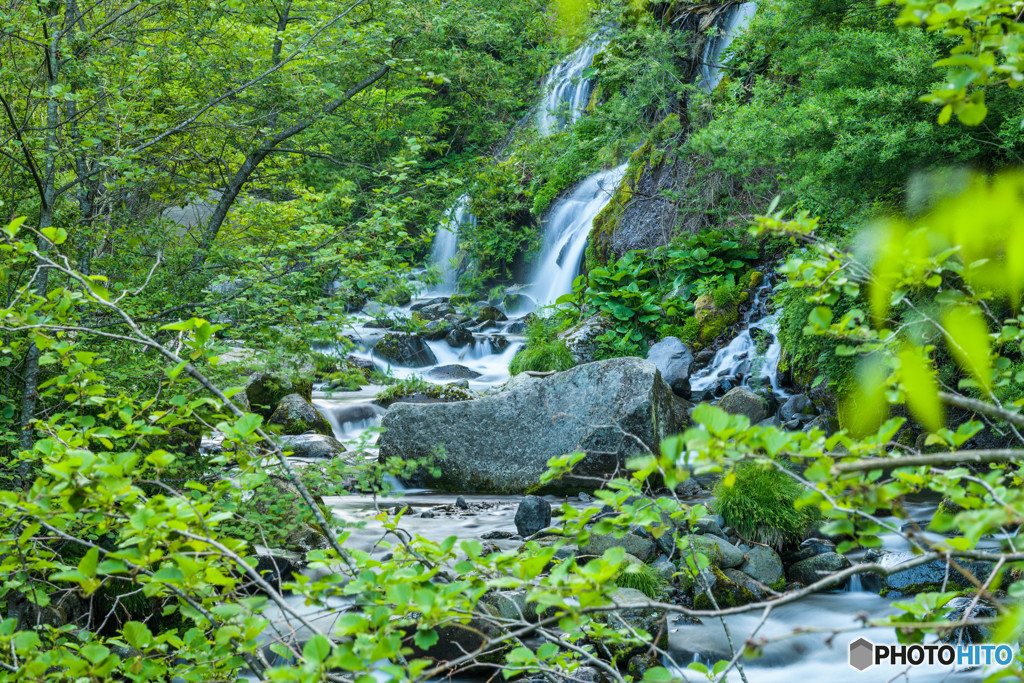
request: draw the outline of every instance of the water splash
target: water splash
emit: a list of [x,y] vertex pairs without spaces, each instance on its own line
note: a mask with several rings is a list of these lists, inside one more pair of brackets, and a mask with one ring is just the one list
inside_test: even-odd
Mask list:
[[528,295],[540,306],[553,304],[558,297],[572,290],[572,283],[579,272],[587,240],[595,217],[609,203],[628,166],[624,164],[612,169],[599,172],[582,181],[570,194],[557,201],[549,212],[543,224],[545,242],[532,277],[533,284]]

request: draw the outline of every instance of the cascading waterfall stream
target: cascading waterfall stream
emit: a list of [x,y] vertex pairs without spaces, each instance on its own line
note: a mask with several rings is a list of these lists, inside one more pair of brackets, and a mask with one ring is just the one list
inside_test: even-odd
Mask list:
[[576,122],[582,115],[588,103],[594,84],[592,80],[583,77],[584,72],[591,66],[593,59],[606,45],[605,40],[594,37],[578,49],[565,60],[552,69],[545,80],[546,94],[537,115],[537,127],[542,136],[548,136]]
[[700,87],[706,92],[712,92],[721,80],[723,67],[722,56],[724,52],[733,42],[738,32],[748,24],[757,9],[757,2],[746,2],[733,5],[728,9],[715,35],[707,40],[701,59],[700,76]]
[[430,294],[439,296],[452,294],[456,290],[459,266],[455,261],[458,252],[460,228],[465,225],[471,226],[476,224],[477,218],[470,210],[469,204],[470,200],[469,195],[462,195],[448,213],[447,221],[438,230],[434,238],[430,261],[431,265],[437,268],[441,277],[441,281],[438,285],[431,289]]
[[628,166],[624,164],[613,169],[602,171],[584,180],[568,195],[557,201],[543,222],[545,241],[533,273],[529,296],[535,300],[537,306],[552,305],[558,297],[572,290],[572,283],[579,271],[594,217],[609,203]]

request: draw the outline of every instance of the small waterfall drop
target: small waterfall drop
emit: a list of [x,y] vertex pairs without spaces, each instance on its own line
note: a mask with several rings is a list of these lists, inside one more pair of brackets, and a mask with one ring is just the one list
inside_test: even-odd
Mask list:
[[589,68],[594,58],[606,44],[604,40],[593,38],[552,69],[545,80],[546,93],[537,116],[537,127],[542,136],[548,136],[577,121],[581,116],[589,100],[593,87],[593,81],[583,77],[584,71]]
[[532,277],[533,284],[529,293],[539,306],[552,305],[558,297],[572,290],[572,283],[579,272],[584,252],[594,218],[609,203],[628,166],[624,164],[612,169],[599,172],[586,179],[576,186],[571,193],[558,200],[550,210],[543,224],[545,241]]
[[722,79],[722,54],[731,44],[739,31],[747,25],[757,10],[757,2],[744,2],[730,7],[719,25],[716,35],[708,39],[702,55],[700,71],[700,87],[706,92],[712,92]]
[[432,295],[450,295],[456,291],[458,275],[458,265],[455,261],[459,246],[459,231],[461,226],[476,224],[477,218],[470,210],[469,205],[470,199],[469,195],[462,195],[448,212],[446,222],[438,229],[433,241],[430,264],[438,269],[442,281],[430,291]]

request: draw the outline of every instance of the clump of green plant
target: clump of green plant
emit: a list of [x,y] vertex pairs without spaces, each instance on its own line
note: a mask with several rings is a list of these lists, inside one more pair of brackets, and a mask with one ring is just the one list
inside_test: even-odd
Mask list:
[[638,590],[651,599],[658,599],[667,586],[665,579],[648,565],[640,563],[632,563],[625,566],[615,580],[617,586],[624,588],[630,588]]
[[415,377],[409,379],[396,382],[379,393],[376,400],[379,405],[387,407],[397,400],[418,394],[427,397],[444,401],[459,401],[472,399],[473,394],[464,388],[449,384],[434,384]]
[[412,291],[410,287],[406,282],[399,281],[392,284],[382,291],[378,297],[378,301],[387,305],[403,305],[409,303],[412,297]]
[[557,327],[553,318],[542,318],[535,315],[527,324],[526,334],[527,342],[525,346],[510,362],[509,371],[514,376],[525,371],[545,372],[566,370],[575,366],[575,360],[565,343],[557,338]]
[[597,346],[594,356],[595,360],[603,360],[613,358],[632,356],[645,358],[648,350],[648,344],[643,340],[635,341],[629,336],[620,335],[614,330],[610,330],[594,339]]
[[732,475],[724,477],[715,488],[716,500],[714,507],[728,526],[732,527],[745,540],[768,545],[780,550],[787,546],[800,541],[806,532],[819,518],[818,508],[806,507],[798,510],[795,504],[803,493],[803,487],[778,467],[750,463],[737,466]]

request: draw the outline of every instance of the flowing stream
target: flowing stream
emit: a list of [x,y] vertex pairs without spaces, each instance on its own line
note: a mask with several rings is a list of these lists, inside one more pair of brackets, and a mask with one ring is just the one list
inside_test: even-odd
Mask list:
[[[898,678],[901,670],[877,667],[860,677],[846,665],[847,644],[861,635],[877,642],[896,642],[892,630],[863,630],[861,617],[880,618],[896,613],[889,600],[861,590],[859,582],[842,592],[821,593],[775,609],[757,635],[778,641],[765,644],[763,657],[745,663],[749,683],[802,680],[886,680]],[[434,239],[432,261],[442,273],[442,283],[403,307],[373,305],[355,317],[350,333],[357,346],[353,355],[398,378],[422,377],[436,383],[458,381],[478,392],[508,380],[508,363],[523,344],[521,311],[507,311],[510,320],[475,326],[471,343],[455,348],[443,339],[426,343],[438,361],[429,367],[412,368],[389,365],[373,354],[373,346],[385,332],[374,321],[382,316],[409,316],[413,307],[454,291],[459,227],[474,221],[465,196],[452,208],[447,222]],[[346,544],[381,557],[386,550],[380,544],[386,533],[374,516],[383,508],[400,502],[411,507],[401,524],[407,531],[438,542],[449,536],[478,539],[489,532],[515,531],[514,518],[520,497],[466,495],[468,509],[455,508],[453,494],[408,489],[385,497],[353,496],[324,499],[336,517],[354,525]],[[579,270],[593,219],[609,200],[626,169],[624,165],[587,178],[554,204],[543,222],[544,246],[526,293],[535,306],[547,305],[569,290]],[[694,394],[718,395],[725,387],[742,386],[768,389],[782,401],[789,395],[778,378],[779,347],[774,316],[768,310],[771,287],[767,279],[755,292],[736,328],[737,335],[690,378]],[[589,97],[591,84],[581,76],[603,44],[597,39],[587,43],[551,72],[536,124],[545,135],[577,119]],[[382,387],[368,386],[353,392],[314,391],[314,402],[330,422],[337,438],[350,446],[374,444],[374,433],[385,411],[374,402]],[[712,663],[732,656],[721,622],[710,619],[699,625],[670,621],[670,658],[663,662],[686,680],[702,680],[696,673],[682,670],[690,662]],[[753,2],[735,5],[723,18],[724,35],[708,42],[701,86],[712,89],[721,78],[719,61],[737,29],[746,23],[757,6]],[[317,608],[290,598],[290,604],[326,630],[348,606],[342,599]],[[911,672],[914,681],[980,680],[982,673],[920,667]],[[736,643],[742,643],[760,622],[760,611],[726,618]],[[284,635],[296,633],[295,625],[274,606],[266,615]],[[441,366],[462,365],[469,380],[444,379],[436,375]],[[899,535],[882,536],[884,548],[906,550]],[[517,541],[494,540],[498,548],[513,548]],[[552,505],[564,502],[551,496]],[[698,497],[688,502],[708,502]]]
[[714,90],[722,79],[723,75],[722,71],[726,68],[723,58],[723,53],[732,43],[738,32],[748,24],[757,9],[757,2],[745,2],[732,5],[727,9],[715,35],[709,38],[705,45],[701,60],[699,85],[706,93]]

